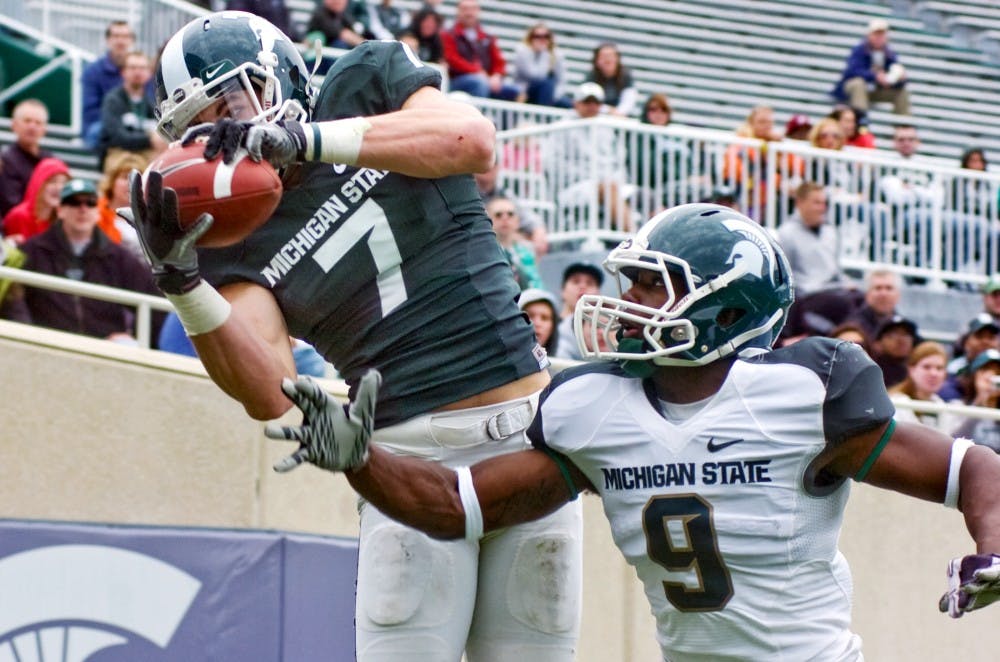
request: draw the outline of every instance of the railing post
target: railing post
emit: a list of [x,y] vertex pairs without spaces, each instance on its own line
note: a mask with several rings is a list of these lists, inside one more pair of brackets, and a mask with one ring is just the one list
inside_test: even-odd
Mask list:
[[761,178],[768,188],[766,198],[766,206],[763,217],[760,221],[762,226],[773,229],[777,227],[777,219],[776,212],[777,208],[776,199],[781,193],[777,177],[777,161],[778,147],[777,143],[766,143],[762,144],[761,150],[766,148],[767,157],[764,166],[766,170],[766,176]]

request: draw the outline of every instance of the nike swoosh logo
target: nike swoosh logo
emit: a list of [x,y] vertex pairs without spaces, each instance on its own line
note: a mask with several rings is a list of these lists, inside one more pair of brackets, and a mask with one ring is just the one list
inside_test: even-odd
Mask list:
[[735,444],[740,443],[744,441],[744,439],[736,439],[731,441],[718,443],[714,442],[714,437],[711,437],[707,444],[707,450],[713,453],[717,452]]
[[205,79],[209,79],[213,78],[225,67],[225,63],[223,63],[218,65],[214,68],[210,70],[206,70],[204,75]]

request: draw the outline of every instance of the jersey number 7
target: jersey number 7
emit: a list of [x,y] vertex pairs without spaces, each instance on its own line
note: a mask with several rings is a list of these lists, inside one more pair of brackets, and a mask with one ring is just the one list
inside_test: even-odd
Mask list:
[[315,253],[313,258],[325,272],[329,272],[347,253],[358,242],[365,240],[378,270],[377,283],[381,306],[382,319],[405,302],[408,297],[401,269],[402,257],[384,209],[372,199],[368,199],[357,209]]

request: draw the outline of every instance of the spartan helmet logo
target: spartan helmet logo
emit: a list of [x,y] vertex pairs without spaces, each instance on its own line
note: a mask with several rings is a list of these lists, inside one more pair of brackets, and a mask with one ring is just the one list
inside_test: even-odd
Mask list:
[[767,278],[772,284],[776,284],[775,277],[775,271],[777,260],[771,243],[764,234],[764,230],[743,221],[730,219],[722,222],[729,229],[745,238],[735,243],[726,261],[733,269],[762,279]]

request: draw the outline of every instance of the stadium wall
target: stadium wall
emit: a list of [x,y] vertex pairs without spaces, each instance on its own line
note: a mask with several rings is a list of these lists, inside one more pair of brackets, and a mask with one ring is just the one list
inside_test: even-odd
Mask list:
[[[0,517],[44,520],[280,530],[356,537],[356,498],[343,478],[305,466],[287,477],[275,474],[269,466],[291,447],[264,439],[261,426],[209,381],[197,360],[119,345],[0,321],[0,399],[6,410],[0,429],[3,450],[0,468]],[[960,515],[937,506],[855,484],[840,546],[853,567],[855,586],[854,628],[864,639],[867,660],[993,659],[1000,645],[1000,629],[994,627],[996,606],[954,622],[937,612],[936,601],[943,590],[945,561],[972,549]],[[579,660],[658,660],[653,622],[639,584],[614,547],[598,499],[585,497],[586,531],[584,617]],[[330,383],[333,391],[344,394],[343,384]]]

